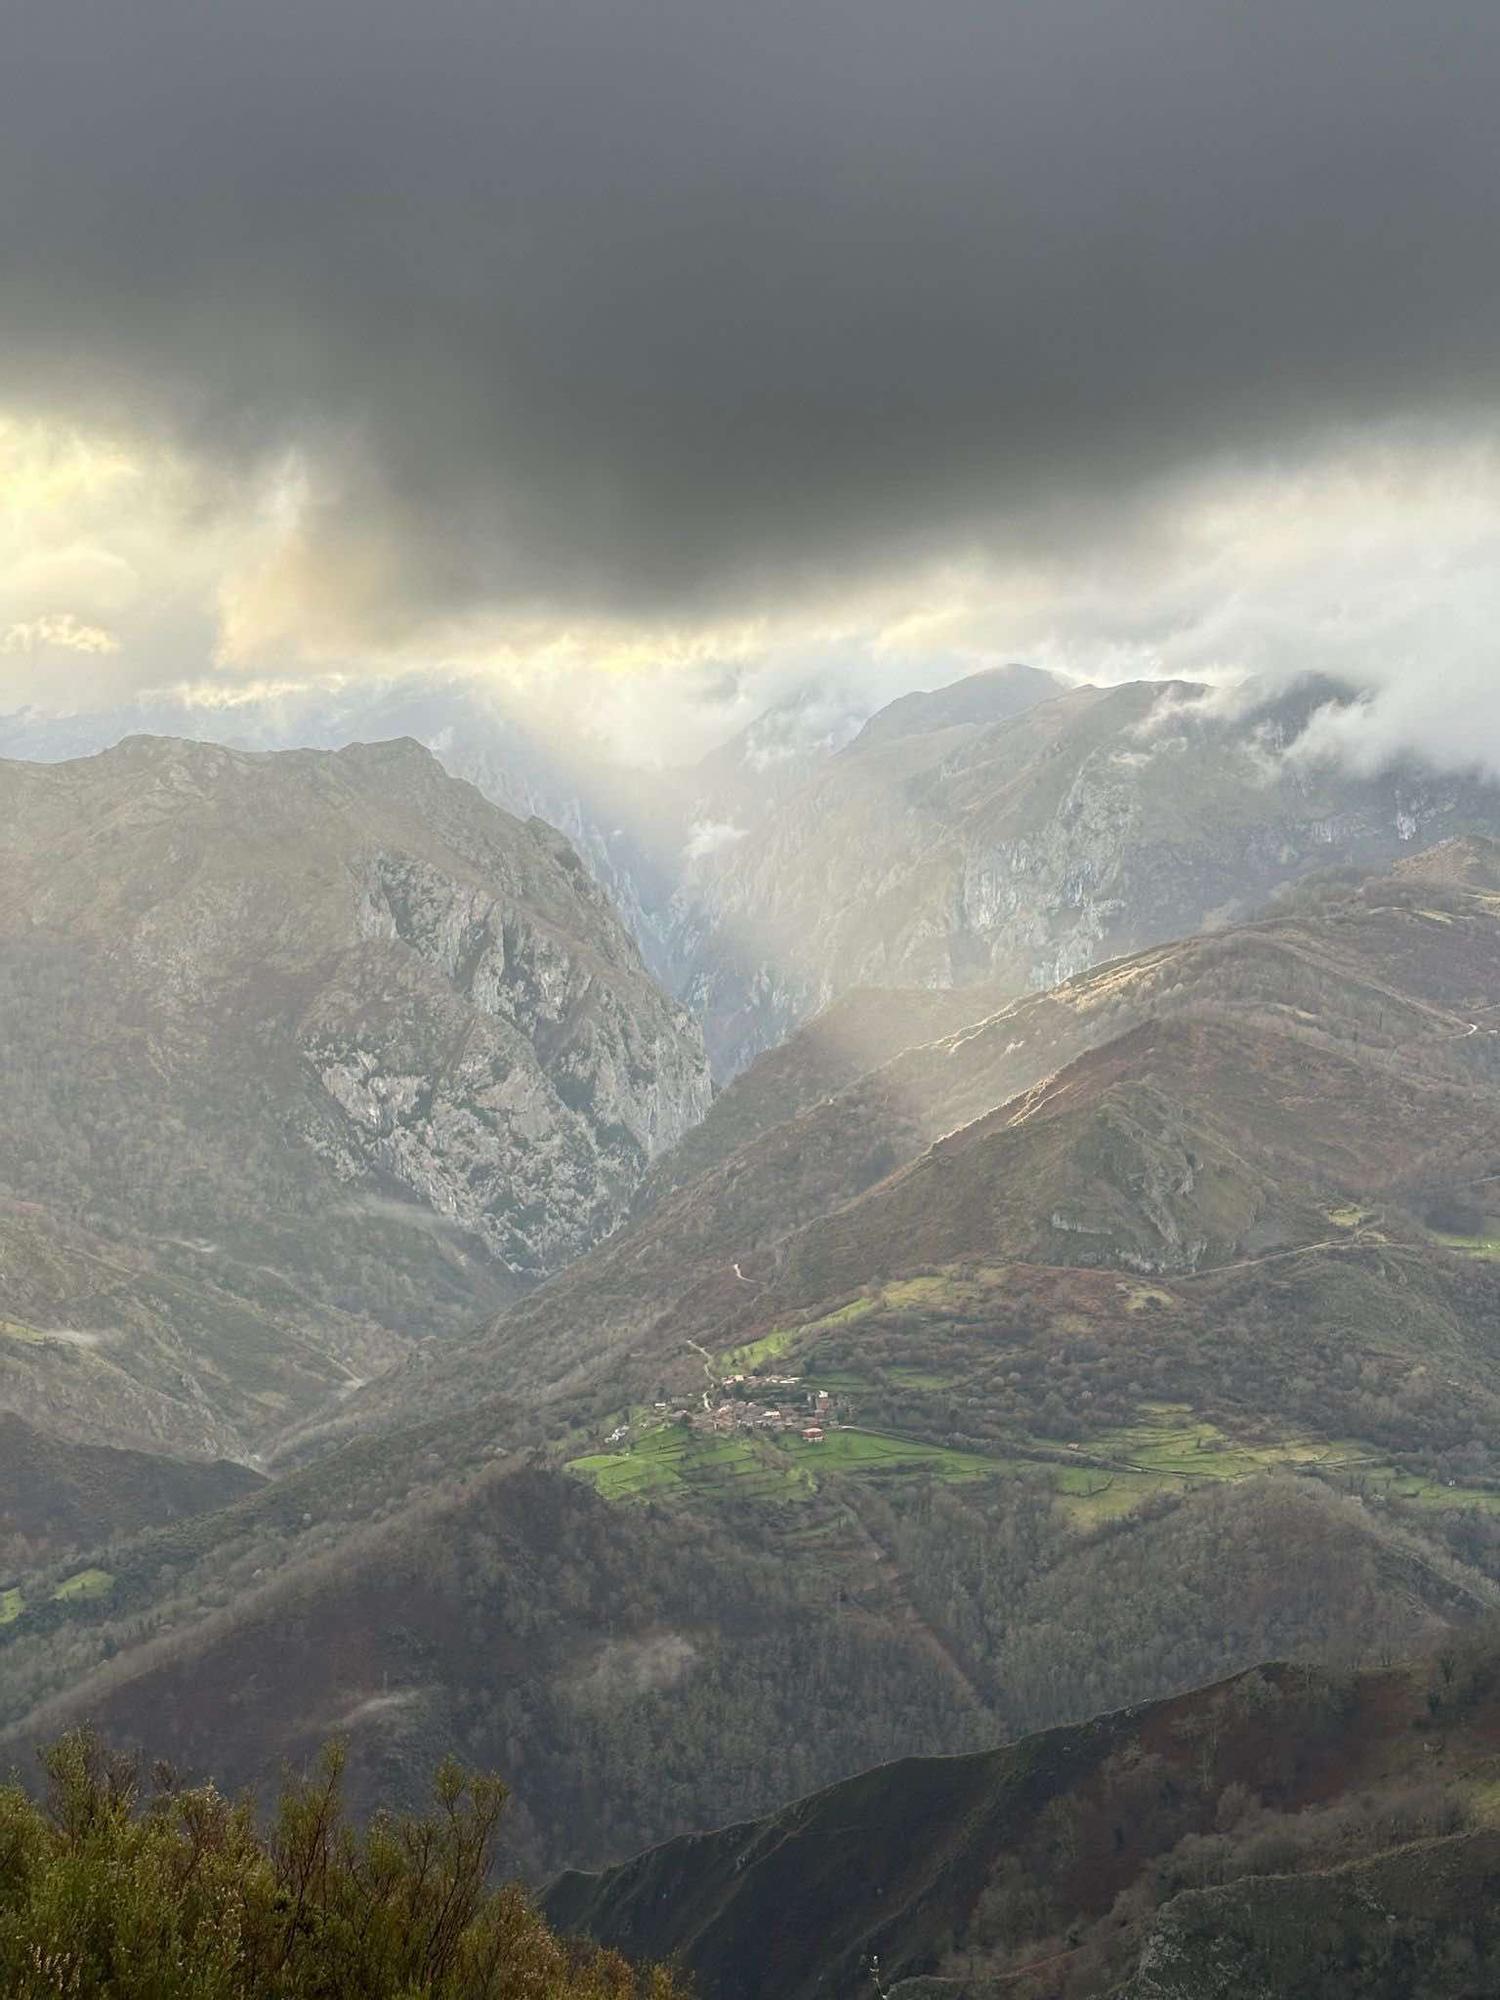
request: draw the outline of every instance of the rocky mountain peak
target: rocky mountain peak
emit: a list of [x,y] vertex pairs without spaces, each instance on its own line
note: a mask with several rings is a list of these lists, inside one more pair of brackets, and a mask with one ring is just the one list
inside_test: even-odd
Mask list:
[[[0,1399],[34,1417],[58,1414],[86,1435],[109,1395],[127,1409],[126,1439],[167,1439],[218,1452],[264,1436],[348,1374],[362,1379],[416,1337],[470,1322],[576,1255],[620,1221],[647,1166],[705,1113],[711,1091],[698,1027],[654,986],[635,945],[563,836],[500,811],[412,739],[325,751],[254,753],[142,735],[91,758],[55,765],[0,763],[0,956],[14,1073],[0,1121],[27,1217],[0,1223],[1,1313],[45,1335],[52,1324],[89,1328],[84,1373],[37,1345],[0,1355]],[[128,1277],[81,1308],[76,1295],[101,1231],[131,1240]]]

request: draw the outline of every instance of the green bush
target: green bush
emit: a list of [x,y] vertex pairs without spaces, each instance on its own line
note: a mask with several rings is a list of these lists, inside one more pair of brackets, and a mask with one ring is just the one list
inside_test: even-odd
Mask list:
[[267,1835],[258,1832],[250,1804],[230,1802],[212,1786],[181,1790],[161,1771],[147,1795],[133,1761],[110,1755],[90,1731],[70,1733],[43,1755],[49,1794],[41,1806],[15,1786],[0,1790],[0,1990],[15,2000],[434,2000],[681,2000],[682,1988],[661,1968],[637,1970],[616,1954],[559,1940],[517,1887],[490,1888],[488,1878],[506,1789],[495,1778],[468,1778],[452,1763],[437,1773],[434,1810],[425,1818],[378,1814],[363,1831],[347,1824],[341,1802],[342,1750],[328,1749],[314,1780],[287,1784]]

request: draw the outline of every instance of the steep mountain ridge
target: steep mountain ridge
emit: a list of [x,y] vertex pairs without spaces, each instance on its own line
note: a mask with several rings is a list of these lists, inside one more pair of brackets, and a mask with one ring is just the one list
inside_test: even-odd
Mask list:
[[116,709],[54,716],[27,711],[0,716],[0,758],[51,763],[87,757],[139,735],[207,741],[240,751],[338,750],[351,744],[413,739],[432,752],[452,776],[473,784],[495,805],[524,821],[536,816],[563,832],[585,861],[660,978],[664,972],[665,930],[685,822],[675,810],[662,820],[650,775],[608,765],[581,744],[559,741],[499,688],[469,677],[417,674],[381,681],[287,690],[216,706],[165,690]]
[[[260,755],[171,740],[132,739],[96,758],[50,766],[0,764],[0,935],[12,1077],[3,1109],[10,1245],[0,1306],[17,1330],[0,1343],[0,1364],[32,1378],[24,1406],[38,1416],[49,1392],[34,1379],[48,1363],[61,1426],[108,1441],[103,1397],[89,1394],[92,1357],[136,1377],[151,1407],[119,1438],[200,1452],[244,1451],[339,1385],[387,1363],[416,1335],[451,1329],[525,1287],[615,1225],[647,1165],[706,1111],[710,1090],[697,1031],[654,987],[636,949],[562,836],[500,813],[412,742]],[[83,1270],[113,1264],[105,1285]]]
[[835,1001],[718,1091],[706,1118],[653,1166],[637,1193],[632,1212],[641,1216],[677,1189],[763,1135],[833,1097],[904,1052],[971,1025],[992,1007],[1003,1010],[1010,998],[1007,992],[972,988],[855,988]]
[[835,2000],[876,1989],[898,2000],[1089,2000],[1256,2000],[1297,1993],[1335,2000],[1471,2000],[1500,1976],[1500,1928],[1493,1905],[1500,1841],[1488,1795],[1495,1775],[1496,1671],[1494,1651],[1474,1648],[1412,1670],[1347,1678],[1267,1666],[1213,1687],[973,1756],[894,1763],[802,1800],[763,1820],[673,1842],[601,1876],[564,1875],[545,1900],[553,1922],[627,1949],[678,1955],[714,2000]]
[[[911,732],[874,722],[762,825],[722,852],[699,884],[696,937],[684,950],[680,987],[701,1011],[720,1072],[731,1073],[850,985],[1005,983],[1013,993],[1052,986],[1085,967],[1176,935],[1243,919],[1276,890],[1321,867],[1388,864],[1410,846],[1500,825],[1500,792],[1477,781],[1400,768],[1367,779],[1296,754],[1297,733],[1319,701],[1350,699],[1347,691],[1315,686],[1233,710],[1189,683],[1157,682],[1073,688],[1036,701],[1008,719]],[[957,713],[964,682],[947,693]]]
[[609,762],[602,751],[549,736],[513,697],[481,683],[432,676],[206,708],[166,699],[94,717],[0,716],[0,752],[27,757],[73,756],[143,728],[198,735],[256,750],[412,736],[504,809],[561,827],[634,934],[655,976],[699,1014],[721,1082],[853,987],[990,981],[1011,994],[1048,987],[1083,967],[1195,929],[1240,921],[1277,889],[1327,867],[1380,865],[1449,834],[1500,830],[1495,788],[1411,765],[1368,777],[1303,754],[1298,742],[1317,709],[1354,700],[1351,688],[1311,678],[1271,697],[1247,688],[1233,699],[1178,682],[1076,687],[1016,665],[900,697],[874,713],[836,687],[799,686],[698,763],[651,771]]
[[983,727],[1008,720],[1067,690],[1069,684],[1055,675],[1017,663],[978,672],[933,690],[915,691],[897,698],[871,716],[852,742],[858,752],[903,736],[926,735],[938,730],[977,725]]
[[1267,1252],[1308,1242],[1325,1228],[1328,1210],[1355,1197],[1410,1199],[1436,1176],[1457,1178],[1500,1157],[1500,1102],[1479,1098],[1468,1084],[1405,1076],[1282,1034],[1192,1020],[1145,1023],[1084,1056],[1014,1101],[940,1141],[892,1181],[788,1245],[786,1283],[810,1297],[831,1295],[856,1268],[876,1277],[891,1275],[919,1244],[925,1260],[943,1264],[985,1257],[1160,1273],[1195,1270],[1243,1252]]
[[[1500,1161],[1495,1046],[1485,995],[1500,989],[1500,923],[1487,893],[1377,879],[1252,926],[1146,950],[901,1053],[825,1096],[839,1069],[843,1009],[769,1058],[724,1094],[706,1122],[647,1182],[632,1223],[478,1336],[352,1398],[350,1416],[390,1422],[406,1396],[462,1401],[485,1379],[554,1393],[634,1353],[643,1375],[685,1356],[673,1379],[690,1380],[692,1343],[720,1352],[763,1336],[794,1314],[879,1276],[966,1257],[1187,1270],[1327,1234],[1326,1210],[1374,1194],[1420,1203],[1430,1184],[1482,1174]],[[926,995],[915,1011],[883,1006],[887,1019],[931,1022]]]
[[[51,762],[89,755],[137,734],[201,738],[240,750],[337,749],[351,743],[410,737],[427,746],[453,775],[474,784],[494,803],[522,819],[537,816],[560,829],[577,849],[633,933],[655,975],[671,987],[679,976],[685,940],[695,934],[697,883],[709,873],[715,846],[738,840],[796,791],[871,719],[871,703],[849,690],[815,681],[793,688],[697,762],[650,770],[610,761],[603,751],[544,728],[522,699],[498,685],[459,677],[414,675],[384,682],[286,692],[215,706],[163,693],[99,714],[49,716],[28,711],[0,716],[0,757]],[[1059,688],[1054,677],[1016,666],[972,676],[952,688],[900,698],[879,728],[897,731],[928,725],[938,716],[971,723],[994,720]]]

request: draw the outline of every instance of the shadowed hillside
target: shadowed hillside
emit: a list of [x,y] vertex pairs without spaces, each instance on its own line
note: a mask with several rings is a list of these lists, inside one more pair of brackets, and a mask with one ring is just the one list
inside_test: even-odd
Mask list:
[[1500,1978],[1500,1921],[1494,1903],[1500,1848],[1494,1808],[1500,1680],[1492,1647],[1453,1652],[1413,1670],[1351,1678],[1268,1667],[1172,1701],[1112,1714],[978,1756],[892,1764],[800,1801],[763,1820],[673,1842],[603,1876],[564,1875],[546,1898],[554,1922],[629,1950],[678,1955],[714,2000],[841,2000],[876,1988],[898,2000],[1105,2000],[1240,2000],[1293,1994],[1340,2000],[1470,2000]]
[[11,1414],[0,1413],[0,1570],[9,1573],[132,1530],[223,1507],[263,1483],[260,1476],[238,1463],[176,1461],[164,1456],[68,1442],[38,1431]]

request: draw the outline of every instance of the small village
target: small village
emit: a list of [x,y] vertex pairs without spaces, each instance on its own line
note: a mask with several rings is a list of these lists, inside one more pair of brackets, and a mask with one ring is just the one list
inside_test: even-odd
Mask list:
[[737,1374],[727,1377],[721,1385],[722,1399],[716,1403],[705,1393],[703,1409],[686,1415],[695,1432],[720,1435],[745,1431],[769,1433],[798,1432],[807,1443],[821,1443],[828,1429],[837,1427],[833,1403],[829,1391],[807,1387],[799,1376],[761,1376]]
[[[799,1435],[806,1444],[822,1444],[828,1431],[840,1427],[841,1414],[828,1390],[808,1386],[800,1376],[733,1374],[718,1384],[718,1398],[705,1390],[701,1408],[657,1402],[652,1410],[656,1422],[687,1425],[695,1434],[710,1436],[750,1433]],[[611,1431],[606,1441],[610,1447],[626,1443],[632,1435],[632,1426],[624,1422]]]

